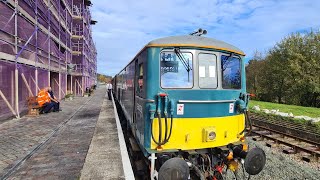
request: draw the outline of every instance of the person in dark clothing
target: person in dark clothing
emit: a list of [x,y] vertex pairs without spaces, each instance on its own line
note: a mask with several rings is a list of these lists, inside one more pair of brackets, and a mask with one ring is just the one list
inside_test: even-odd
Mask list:
[[57,98],[55,98],[54,94],[51,88],[52,87],[48,87],[48,92],[52,103],[54,108],[53,111],[54,112],[56,112],[61,111],[60,107],[60,103]]
[[[45,103],[43,107],[42,113],[49,113],[52,108],[56,109],[53,107],[55,107],[55,103],[51,101],[50,103]],[[54,109],[53,111],[55,111]]]

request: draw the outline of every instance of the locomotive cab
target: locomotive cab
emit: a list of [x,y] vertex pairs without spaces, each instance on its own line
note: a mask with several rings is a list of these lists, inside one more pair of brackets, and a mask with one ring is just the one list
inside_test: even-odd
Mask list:
[[[162,141],[167,141],[165,144],[155,141],[156,138],[152,138],[150,149],[162,148],[162,150],[184,150],[225,146],[231,143],[237,143],[244,136],[243,131],[245,127],[244,107],[238,105],[247,103],[247,99],[245,89],[245,74],[241,55],[236,55],[232,52],[223,52],[187,47],[174,47],[172,48],[164,48],[159,51],[159,62],[158,66],[153,66],[152,73],[158,69],[159,75],[154,81],[158,80],[157,84],[158,88],[154,88],[153,92],[150,91],[151,99],[155,100],[154,106],[150,106],[151,112],[155,110],[155,114],[150,115],[152,122],[152,135]],[[170,135],[171,141],[158,137],[165,135],[165,130]],[[161,124],[167,122],[167,126]]]

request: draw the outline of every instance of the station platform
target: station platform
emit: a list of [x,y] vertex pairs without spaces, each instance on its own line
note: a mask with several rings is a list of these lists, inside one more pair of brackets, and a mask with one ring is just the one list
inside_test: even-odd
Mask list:
[[45,114],[33,118],[27,117],[5,121],[0,124],[0,179],[134,179],[133,173],[129,159],[127,155],[125,142],[123,138],[118,117],[113,102],[108,100],[105,87],[99,87],[91,97],[77,97],[71,101],[62,101],[61,104],[62,111]]

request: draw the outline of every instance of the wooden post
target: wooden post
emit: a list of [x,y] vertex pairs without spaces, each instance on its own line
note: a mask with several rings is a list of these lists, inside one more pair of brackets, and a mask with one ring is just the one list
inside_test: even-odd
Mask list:
[[[61,92],[62,92],[64,96],[66,95],[64,91],[63,91],[61,87],[60,89],[60,86],[56,79],[54,79],[55,82],[58,86],[60,90],[61,88]],[[59,98],[60,100],[60,97]]]
[[81,85],[77,79],[76,80],[76,81],[78,85],[82,92],[82,96],[83,94],[83,87],[82,89]]
[[7,105],[13,114],[18,118],[17,114],[16,113],[13,108],[5,97],[1,90],[0,91],[0,95]]
[[[34,82],[36,86],[36,91],[37,89],[36,94],[38,94],[38,91],[40,91],[40,89],[37,82],[37,79],[36,80],[31,76],[32,81]],[[35,77],[37,78],[37,76]]]
[[29,92],[29,96],[30,95],[34,96],[29,85],[28,84],[28,83],[23,73],[21,73],[21,76]]

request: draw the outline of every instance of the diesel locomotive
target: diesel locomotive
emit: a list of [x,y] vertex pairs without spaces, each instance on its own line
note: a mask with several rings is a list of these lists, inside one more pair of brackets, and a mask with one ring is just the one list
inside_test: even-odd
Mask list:
[[265,153],[259,148],[249,148],[245,138],[252,125],[248,116],[247,107],[250,95],[246,91],[246,82],[244,56],[244,52],[238,48],[225,42],[202,36],[203,31],[201,29],[191,35],[174,36],[157,39],[150,42],[133,58],[126,67],[113,78],[114,96],[120,105],[127,122],[127,127],[132,133],[148,163],[149,174],[151,179],[223,179],[226,170],[237,173],[241,167],[249,176],[258,174],[263,168],[266,160]]

